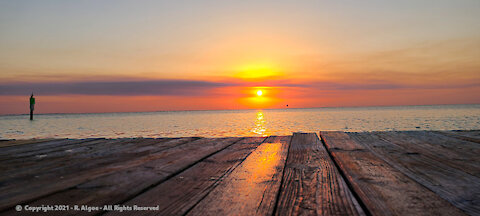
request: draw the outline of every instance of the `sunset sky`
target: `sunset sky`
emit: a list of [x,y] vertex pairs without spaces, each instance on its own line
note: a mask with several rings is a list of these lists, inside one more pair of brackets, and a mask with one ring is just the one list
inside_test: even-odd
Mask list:
[[[28,112],[29,95],[33,92],[37,99],[36,113],[66,113],[183,110],[281,108],[321,107],[445,104],[465,104],[480,103],[480,0],[474,0],[356,1],[352,0],[312,1],[122,1],[118,0],[104,1],[31,1],[0,1],[0,114],[19,114]],[[263,95],[256,95],[259,89]]]

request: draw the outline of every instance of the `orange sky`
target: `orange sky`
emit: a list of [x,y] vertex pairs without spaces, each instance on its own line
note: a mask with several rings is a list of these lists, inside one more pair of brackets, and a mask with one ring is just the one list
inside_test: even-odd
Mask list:
[[[288,103],[290,108],[313,107],[446,104],[480,103],[480,8],[479,1],[435,1],[368,1],[360,3],[355,1],[290,2],[286,1],[225,2],[221,1],[191,2],[156,2],[142,1],[136,4],[127,1],[103,2],[67,2],[59,1],[31,2],[17,1],[0,3],[0,27],[2,31],[0,46],[0,114],[12,114],[27,113],[29,93],[34,92],[37,98],[36,113],[67,113],[178,110],[285,108]],[[264,91],[262,96],[255,95],[258,89]]]

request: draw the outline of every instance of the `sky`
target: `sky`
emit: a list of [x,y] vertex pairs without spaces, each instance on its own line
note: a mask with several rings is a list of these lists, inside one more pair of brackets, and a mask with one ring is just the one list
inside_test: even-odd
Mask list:
[[[0,114],[20,114],[29,112],[29,96],[33,92],[36,98],[35,113],[135,112],[139,111],[284,108],[360,106],[424,105],[431,104],[480,104],[480,0],[409,0],[399,1],[379,0],[357,1],[350,0],[260,1],[229,1],[225,0],[197,1],[124,1],[120,0],[88,1],[15,0],[11,1],[0,1]],[[262,91],[262,96],[257,95],[258,90]]]

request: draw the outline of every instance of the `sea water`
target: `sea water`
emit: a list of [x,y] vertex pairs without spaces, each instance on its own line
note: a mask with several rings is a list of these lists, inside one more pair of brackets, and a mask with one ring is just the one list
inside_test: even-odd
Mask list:
[[337,108],[270,109],[256,110],[189,111],[172,111],[121,113],[69,114],[37,114],[32,122],[27,115],[8,115],[0,116],[0,139],[58,138],[77,138],[100,137],[112,138],[125,137],[189,137],[193,136],[204,137],[257,136],[280,135],[289,135],[293,132],[312,132],[337,130],[342,131],[378,131],[401,130],[471,130],[480,129],[480,105],[434,105],[430,106],[359,107]]

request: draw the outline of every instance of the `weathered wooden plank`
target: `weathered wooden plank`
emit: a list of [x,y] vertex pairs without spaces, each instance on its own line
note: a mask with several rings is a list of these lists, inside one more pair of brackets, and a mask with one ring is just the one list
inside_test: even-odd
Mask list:
[[[415,152],[413,154],[410,150],[390,142],[383,140],[371,133],[352,133],[351,137],[368,146],[370,150],[380,157],[390,165],[426,187],[468,214],[472,215],[476,215],[480,214],[480,178],[467,173],[444,164],[441,159],[432,158]],[[403,142],[400,139],[395,142]]]
[[[92,168],[95,162],[100,162],[105,165],[110,161],[114,161],[126,154],[131,155],[136,152],[129,151],[125,153],[127,147],[133,148],[135,146],[150,145],[167,142],[166,140],[142,139],[101,139],[75,145],[66,150],[52,151],[47,155],[42,155],[42,157],[34,156],[10,161],[0,164],[2,176],[0,176],[0,185],[8,185],[8,183],[21,183],[22,179],[28,181],[37,175],[37,178],[46,174],[65,175],[73,172],[77,173],[83,170]],[[184,140],[186,142],[191,140]],[[88,166],[90,163],[92,166]]]
[[480,143],[480,130],[473,130],[471,131],[439,131],[435,132],[438,133],[455,138],[464,140],[477,143]]
[[[57,178],[63,178],[66,176],[81,174],[82,171],[87,172],[93,168],[97,168],[98,164],[105,165],[123,160],[118,158],[123,156],[126,154],[119,154],[109,158],[104,158],[101,160],[93,160],[93,155],[85,153],[78,153],[83,159],[74,157],[75,152],[67,153],[63,150],[56,151],[51,148],[49,155],[41,155],[42,157],[35,155],[31,157],[23,158],[5,162],[0,164],[1,169],[0,182],[0,191],[21,190],[26,183],[28,185],[31,181],[40,182]],[[125,141],[98,139],[79,143],[75,145],[68,145],[72,148],[83,146],[89,146],[88,148],[98,147],[114,143],[121,143]],[[71,157],[64,157],[56,158],[51,156],[60,151],[63,154],[67,154]],[[107,152],[112,151],[108,148],[101,148],[100,151]],[[133,156],[133,154],[128,153],[127,155]],[[64,146],[59,146],[56,148],[61,148]]]
[[[422,133],[396,132],[372,132],[378,137],[401,147],[408,151],[409,154],[420,154],[425,157],[429,157],[430,159],[435,160],[450,167],[458,169],[475,176],[480,177],[480,157],[477,156],[473,157],[468,157],[467,148],[458,149],[457,143],[458,144],[457,140],[443,136],[430,136],[427,134]],[[422,136],[429,136],[428,141],[421,139]],[[436,143],[446,142],[449,145],[440,145]],[[478,145],[475,143],[469,143],[472,145]]]
[[[144,163],[158,158],[167,153],[161,151],[153,153],[149,152],[127,152],[118,154],[114,157],[101,157],[95,160],[83,161],[64,167],[60,170],[52,170],[41,175],[28,178],[28,177],[16,181],[8,180],[0,185],[0,211],[12,206],[21,202],[27,202],[39,197],[43,196],[78,185],[90,179],[109,174],[113,172],[131,167],[138,166]],[[167,141],[178,144],[191,141],[193,138],[186,138]],[[178,147],[170,149],[177,149],[183,147],[180,144]],[[192,145],[199,143],[194,141]],[[70,169],[77,170],[72,172]]]
[[[73,171],[78,172],[81,166],[75,166],[75,164],[81,164],[85,161],[92,161],[97,158],[112,159],[120,157],[124,153],[130,154],[135,153],[139,153],[153,148],[158,151],[163,149],[191,141],[192,137],[180,143],[176,142],[166,142],[171,139],[150,139],[137,138],[133,139],[106,139],[96,140],[71,146],[67,148],[60,148],[59,146],[57,151],[53,150],[45,154],[15,159],[10,160],[0,164],[3,176],[0,176],[0,183],[6,179],[15,180],[14,178],[24,177],[28,178],[48,172],[53,172],[57,170],[64,171]],[[62,174],[60,171],[56,174]],[[71,166],[68,168],[64,167]]]
[[290,137],[270,137],[263,143],[242,162],[231,174],[227,176],[219,183],[217,187],[213,190],[186,214],[191,215],[271,215],[274,209],[278,192],[281,182],[282,174],[288,152]]
[[14,148],[18,148],[19,145],[25,145],[37,143],[46,142],[51,141],[56,139],[25,139],[23,140],[0,140],[0,148],[2,148],[2,150],[9,149],[6,147]]
[[294,133],[292,139],[284,172],[282,184],[280,191],[279,200],[276,210],[276,215],[365,215],[365,214],[338,171],[323,145],[315,133]]
[[[15,150],[11,153],[7,155],[0,156],[0,164],[27,160],[30,158],[41,157],[52,153],[59,152],[64,152],[64,151],[75,147],[81,145],[94,145],[99,142],[103,142],[107,139],[102,138],[90,139],[74,139],[76,140],[68,139],[64,139],[54,140],[42,143],[31,145],[31,148],[22,148]],[[124,138],[119,140],[125,140]]]
[[470,158],[478,157],[480,154],[480,145],[473,142],[468,141],[447,136],[443,134],[438,133],[429,131],[405,131],[404,133],[414,137],[419,140],[424,142],[431,143],[442,148],[448,149],[452,151],[458,152],[458,153]]
[[[0,181],[11,174],[13,175],[17,175],[22,173],[22,169],[27,169],[34,166],[45,167],[42,163],[53,161],[57,157],[64,157],[69,156],[73,152],[72,148],[73,149],[81,147],[100,146],[103,144],[109,144],[115,142],[120,142],[122,141],[99,139],[94,140],[84,141],[70,140],[66,140],[59,145],[53,148],[49,148],[38,152],[38,154],[33,152],[19,152],[10,156],[2,157],[3,161],[0,162],[0,170],[2,170],[3,176],[0,176]],[[70,142],[76,143],[71,146]],[[65,146],[61,145],[61,144],[65,143]],[[71,152],[67,150],[72,150]]]
[[350,136],[342,132],[320,132],[323,140],[334,159],[344,174],[352,188],[372,215],[464,215],[464,213],[434,193],[391,166],[368,150],[367,148],[351,138]]
[[53,149],[64,146],[75,145],[85,142],[89,142],[100,138],[89,138],[87,139],[56,139],[49,141],[41,142],[37,142],[29,144],[13,146],[2,148],[2,151],[0,153],[0,162],[10,160],[14,157],[19,157],[25,155],[31,155],[40,154],[47,151],[47,152]]
[[[160,141],[165,139],[126,138],[112,139],[107,139],[100,138],[96,139],[76,140],[67,140],[50,147],[44,147],[37,149],[28,149],[25,151],[19,151],[12,155],[7,156],[1,158],[7,160],[8,163],[19,161],[23,163],[27,160],[32,158],[32,157],[41,155],[44,156],[43,158],[60,157],[84,150],[88,150],[101,145],[102,144],[113,144],[114,149],[118,149],[131,146],[130,144],[137,146],[141,145],[143,141],[147,141],[151,140]],[[106,149],[105,153],[108,153],[108,149]]]
[[[254,150],[266,139],[264,138],[256,137],[254,138],[246,138],[218,153],[211,156],[206,159],[201,161],[185,171],[178,174],[172,178],[153,188],[125,203],[127,205],[155,206],[159,205],[159,212],[135,212],[135,215],[150,215],[153,213],[163,215],[183,215],[207,194],[229,174]],[[106,215],[115,215],[119,212],[110,212]]]
[[[144,157],[131,159],[107,168],[116,169],[116,172],[100,176],[93,171],[85,178],[76,186],[60,192],[49,195],[34,201],[29,204],[33,206],[38,205],[55,204],[61,200],[65,204],[75,205],[80,203],[92,206],[102,206],[105,204],[115,204],[124,202],[134,197],[145,190],[151,187],[161,183],[170,177],[182,171],[203,159],[208,157],[213,154],[220,151],[242,139],[242,138],[204,138],[180,146],[155,153],[149,154]],[[98,210],[91,212],[58,212],[59,215],[73,214],[76,215],[86,215],[99,214]],[[12,208],[11,213],[14,213]],[[51,214],[58,214],[56,212]]]

